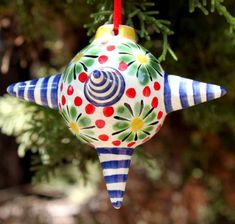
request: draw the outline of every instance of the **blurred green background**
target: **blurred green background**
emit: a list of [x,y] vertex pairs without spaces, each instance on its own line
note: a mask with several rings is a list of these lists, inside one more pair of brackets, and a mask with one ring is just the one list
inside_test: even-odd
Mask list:
[[[172,113],[168,116],[162,129],[152,140],[136,150],[130,171],[123,207],[119,210],[112,208],[108,198],[95,151],[87,146],[81,144],[67,129],[59,114],[55,111],[23,102],[6,95],[6,87],[12,83],[63,71],[64,67],[78,51],[88,45],[97,27],[107,21],[112,22],[112,1],[85,0],[49,1],[16,0],[12,1],[0,0],[0,126],[1,130],[0,141],[0,223],[9,224],[81,224],[118,223],[133,224],[235,224],[235,59],[235,22],[235,1],[229,0],[223,3],[219,0],[159,1],[124,1],[124,21],[136,28],[139,35],[139,42],[162,60],[162,66],[168,73],[225,86],[229,92],[226,96],[218,100],[182,111]],[[157,18],[154,23],[151,18]]]

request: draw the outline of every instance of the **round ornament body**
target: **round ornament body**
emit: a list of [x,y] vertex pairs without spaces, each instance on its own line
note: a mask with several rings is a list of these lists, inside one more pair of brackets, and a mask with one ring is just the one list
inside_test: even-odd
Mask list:
[[76,135],[78,139],[97,148],[102,147],[122,147],[134,148],[150,139],[155,133],[159,131],[166,115],[163,96],[164,92],[164,73],[157,59],[147,50],[135,42],[135,36],[132,28],[123,26],[118,36],[113,35],[111,26],[103,26],[102,29],[97,31],[96,37],[92,43],[75,56],[66,68],[62,76],[58,95],[59,99],[59,109],[68,126],[72,133]]

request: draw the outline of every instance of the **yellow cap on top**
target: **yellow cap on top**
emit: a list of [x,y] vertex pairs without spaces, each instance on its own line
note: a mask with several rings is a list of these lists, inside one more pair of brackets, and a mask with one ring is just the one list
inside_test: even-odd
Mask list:
[[136,34],[134,28],[125,25],[121,25],[119,26],[118,35],[115,35],[113,31],[113,24],[107,24],[98,28],[97,32],[96,30],[95,40],[103,38],[108,38],[112,36],[124,38],[126,38],[135,42],[136,42]]

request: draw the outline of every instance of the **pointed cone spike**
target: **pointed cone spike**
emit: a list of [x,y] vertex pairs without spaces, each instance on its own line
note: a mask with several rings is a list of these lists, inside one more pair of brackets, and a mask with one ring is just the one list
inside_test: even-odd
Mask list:
[[166,73],[165,77],[164,92],[164,100],[165,108],[167,113],[178,110],[193,106],[204,102],[210,101],[217,98],[224,96],[226,93],[226,89],[220,86],[201,82],[181,77],[173,75],[167,75]]
[[29,81],[21,82],[10,85],[7,89],[7,92],[11,95],[29,102],[33,102],[37,104],[55,109],[59,108],[58,107],[58,95],[59,85],[61,78],[61,74],[57,74],[59,75],[50,76]]
[[114,208],[118,209],[121,207],[125,191],[126,184],[128,177],[128,173],[130,165],[131,159],[131,157],[133,153],[133,149],[129,148],[96,148],[97,152],[99,156],[100,163],[103,170],[104,180],[105,180],[109,196],[112,204]]

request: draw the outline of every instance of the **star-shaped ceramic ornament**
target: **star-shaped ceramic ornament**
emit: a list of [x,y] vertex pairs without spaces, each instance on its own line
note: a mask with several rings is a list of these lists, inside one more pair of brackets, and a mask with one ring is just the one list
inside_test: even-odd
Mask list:
[[220,86],[201,82],[173,75],[168,75],[161,67],[158,60],[147,50],[136,43],[135,29],[124,25],[120,25],[118,35],[113,35],[113,25],[103,25],[97,31],[94,40],[91,44],[77,54],[67,66],[63,73],[30,81],[22,82],[10,85],[7,90],[9,94],[24,100],[54,109],[59,110],[69,129],[81,141],[94,147],[98,154],[111,203],[116,208],[120,208],[122,203],[132,155],[135,147],[142,144],[152,138],[161,128],[166,115],[171,112],[192,106],[221,97],[226,94],[226,90]]

